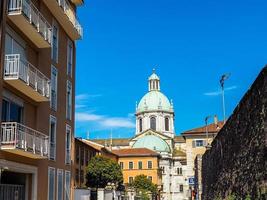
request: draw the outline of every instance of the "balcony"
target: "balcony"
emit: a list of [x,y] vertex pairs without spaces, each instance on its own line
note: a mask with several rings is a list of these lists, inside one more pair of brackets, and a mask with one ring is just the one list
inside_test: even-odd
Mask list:
[[42,15],[39,11],[33,4],[31,1],[25,0],[9,0],[8,7],[8,17],[26,36],[39,48],[49,48],[51,45],[51,40],[52,32],[51,26]]
[[44,0],[44,2],[46,5],[50,10],[62,27],[70,37],[73,40],[77,40],[81,38],[82,36],[82,28],[77,19],[76,16],[75,12],[72,9],[68,1],[69,0]]
[[20,58],[20,54],[10,54],[5,56],[5,62],[4,79],[7,83],[15,88],[30,98],[36,101],[37,102],[49,101],[50,99],[50,80],[30,63],[26,61],[24,61]]
[[14,122],[5,122],[1,124],[0,143],[0,149],[4,151],[12,153],[30,158],[37,159],[46,159],[48,156],[48,144],[49,140],[47,136],[37,131],[18,123]]
[[70,1],[76,5],[80,5],[84,4],[84,0],[72,0]]

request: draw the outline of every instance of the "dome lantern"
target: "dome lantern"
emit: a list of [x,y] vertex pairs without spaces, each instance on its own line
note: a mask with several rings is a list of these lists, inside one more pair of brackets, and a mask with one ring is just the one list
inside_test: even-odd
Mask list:
[[152,74],[149,78],[149,91],[160,91],[160,79],[156,73],[156,71],[157,70],[153,69],[153,73]]

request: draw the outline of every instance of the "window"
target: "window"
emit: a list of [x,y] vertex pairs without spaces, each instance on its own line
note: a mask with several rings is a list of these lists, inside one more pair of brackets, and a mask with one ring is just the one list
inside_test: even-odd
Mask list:
[[120,162],[120,168],[123,169],[124,169],[124,163],[122,162]]
[[80,173],[80,177],[81,185],[85,184],[84,183],[84,170],[81,170]]
[[202,147],[206,146],[206,141],[204,140],[194,140],[193,143],[193,148],[196,147]]
[[52,36],[52,50],[51,48],[52,52],[51,50],[52,56],[52,60],[56,62],[58,62],[58,42],[59,44],[58,39],[58,26],[56,22],[54,21],[53,20],[52,34],[53,38]]
[[5,53],[6,55],[11,54],[19,54],[21,60],[26,61],[26,55],[25,46],[25,42],[12,30],[8,27],[7,28],[7,32],[5,36]]
[[68,39],[67,54],[67,75],[72,76],[73,62],[73,44],[71,40],[69,39]]
[[89,159],[88,152],[89,154],[88,150],[85,149],[85,164],[87,167],[89,163]]
[[70,81],[67,81],[67,87],[66,102],[66,115],[67,119],[71,120],[72,110],[72,86]]
[[129,177],[129,184],[132,184],[134,180],[133,177]]
[[152,183],[152,176],[148,176],[148,181],[149,179]]
[[50,116],[50,141],[49,156],[50,160],[55,160],[56,158],[56,118],[54,116]]
[[152,166],[152,161],[148,161],[148,169],[152,169],[153,165]]
[[76,157],[75,155],[76,159],[76,164],[79,164],[80,160],[80,152],[79,151],[80,149],[78,145],[75,145],[75,153]]
[[77,186],[79,186],[79,169],[76,169],[75,172],[75,178]]
[[183,172],[182,168],[177,168],[177,173],[178,175],[182,175],[183,173]]
[[151,117],[150,120],[150,127],[152,130],[156,130],[156,118],[155,117]]
[[169,118],[167,116],[165,119],[165,131],[169,131],[170,130],[169,125]]
[[133,162],[129,162],[129,169],[133,169]]
[[142,132],[143,130],[143,121],[141,117],[139,120],[139,132]]
[[71,128],[68,124],[66,127],[66,142],[65,146],[66,144],[65,149],[66,147],[65,152],[65,160],[66,164],[71,164],[71,137],[72,139],[71,134]]
[[1,119],[2,117],[2,122],[15,122],[22,123],[23,121],[23,106],[15,103],[6,99],[3,99],[2,102],[2,114]]
[[53,66],[51,68],[51,96],[50,107],[54,110],[56,111],[57,107],[57,85],[58,73],[57,69]]
[[183,185],[180,185],[179,187],[179,191],[182,192],[183,192]]
[[71,181],[70,183],[71,179],[71,175],[70,171],[65,171],[65,198],[63,199],[68,200],[72,199],[71,198],[70,190],[71,184],[70,186]]
[[57,172],[57,200],[63,200],[63,171],[62,169],[58,169]]
[[138,169],[142,169],[143,168],[142,163],[142,161],[139,161],[138,164]]
[[163,175],[164,173],[165,175],[165,167],[161,167]]
[[85,165],[84,164],[84,147],[81,147],[81,151],[80,155],[81,159],[80,157],[81,162],[81,166]]
[[49,167],[48,170],[48,200],[54,200],[55,198],[55,168],[53,168]]

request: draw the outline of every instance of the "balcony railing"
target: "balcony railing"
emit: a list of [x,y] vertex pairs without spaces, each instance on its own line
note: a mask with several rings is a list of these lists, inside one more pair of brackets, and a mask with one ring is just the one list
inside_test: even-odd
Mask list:
[[1,124],[0,143],[0,148],[3,150],[21,150],[17,153],[28,157],[47,157],[48,155],[48,141],[49,143],[48,136],[47,136],[37,131],[18,123],[14,122],[4,122]]
[[[4,76],[4,80],[21,80],[25,84],[30,87],[40,95],[44,97],[48,100],[49,100],[50,96],[50,79],[49,79],[31,64],[29,62],[25,61],[24,61],[20,58],[20,54],[9,54],[5,56],[5,65]],[[31,94],[29,94],[30,96],[31,98]]]
[[[39,11],[34,5],[31,1],[27,0],[9,0],[8,7],[8,14],[12,16],[15,15],[19,15],[23,14],[27,20],[36,30],[43,38],[46,41],[51,45],[51,42],[52,30],[51,26]],[[27,27],[18,27],[22,29],[25,28]]]
[[56,0],[61,8],[62,8],[64,12],[68,17],[70,21],[73,25],[81,37],[82,37],[83,33],[83,31],[82,27],[77,19],[75,14],[71,8],[69,2],[66,0]]

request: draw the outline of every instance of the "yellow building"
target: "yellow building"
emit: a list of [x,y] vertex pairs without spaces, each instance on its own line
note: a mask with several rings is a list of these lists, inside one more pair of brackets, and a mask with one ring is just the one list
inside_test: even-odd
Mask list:
[[223,126],[224,122],[219,122],[217,121],[217,117],[215,117],[214,122],[214,123],[207,126],[205,126],[197,128],[187,131],[183,133],[182,134],[186,142],[186,151],[187,165],[186,176],[189,182],[189,185],[191,193],[190,195],[192,200],[193,199],[194,199],[192,194],[197,192],[193,189],[196,188],[195,165],[195,159],[196,159],[198,155],[203,155],[210,146],[210,145],[217,134]]
[[129,185],[128,184],[133,182],[134,178],[139,175],[144,175],[148,177],[152,182],[153,183],[159,186],[161,186],[161,171],[159,166],[159,162],[160,154],[157,153],[151,150],[144,148],[135,149],[133,148],[129,149],[112,150],[114,151],[112,152],[118,156],[118,162],[120,165],[123,172],[124,182],[125,185]]

